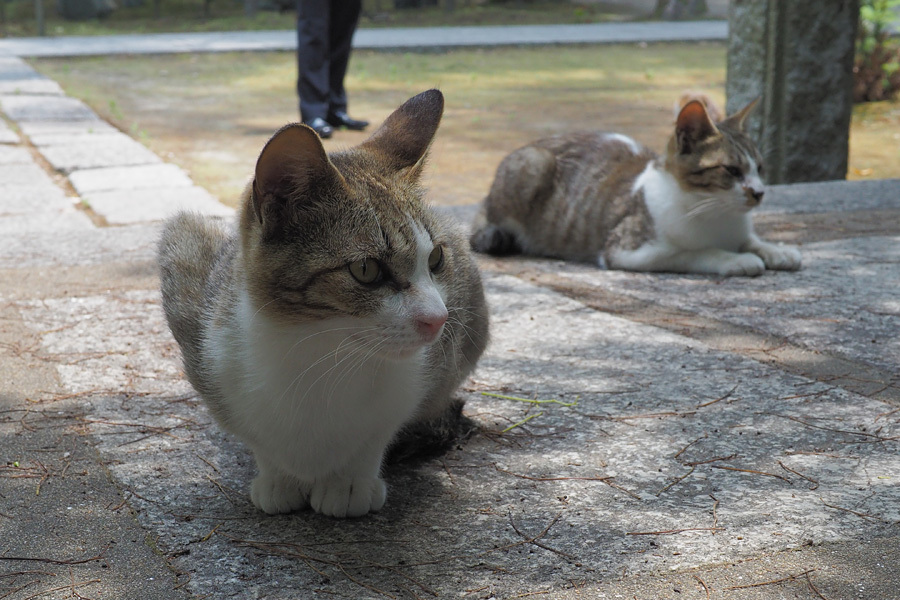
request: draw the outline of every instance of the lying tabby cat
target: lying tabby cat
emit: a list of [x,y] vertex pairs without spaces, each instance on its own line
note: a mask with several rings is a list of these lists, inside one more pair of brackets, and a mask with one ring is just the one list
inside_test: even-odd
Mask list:
[[749,211],[761,203],[764,193],[761,157],[742,126],[755,101],[726,120],[714,125],[701,101],[689,101],[678,114],[675,131],[662,158],[627,137],[616,133],[579,133],[546,138],[513,152],[501,162],[470,241],[476,251],[500,255],[520,253],[591,262],[611,269],[755,276],[767,269],[798,270],[802,264],[798,249],[765,242],[755,235]]
[[380,473],[384,452],[403,426],[426,424],[459,407],[449,397],[471,371],[487,343],[487,310],[480,277],[464,238],[454,224],[424,205],[419,180],[427,151],[441,119],[444,96],[432,89],[405,102],[362,146],[327,156],[317,134],[306,125],[286,125],[261,150],[252,184],[245,191],[236,229],[226,229],[195,214],[181,213],[166,223],[159,248],[163,303],[169,325],[182,350],[186,374],[222,426],[242,439],[254,453],[259,472],[250,489],[253,503],[266,513],[284,513],[310,505],[314,510],[334,517],[357,516],[382,508],[387,492]]

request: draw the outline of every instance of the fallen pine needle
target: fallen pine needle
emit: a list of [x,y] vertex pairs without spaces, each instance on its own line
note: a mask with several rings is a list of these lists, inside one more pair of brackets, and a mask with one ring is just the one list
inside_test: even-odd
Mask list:
[[486,392],[482,392],[482,395],[485,396],[534,404],[556,404],[567,407],[577,406],[577,400],[573,402],[569,403],[554,399],[541,400],[535,399],[531,399]]
[[792,483],[791,480],[783,476],[776,474],[749,469],[744,469],[733,467],[718,465],[712,465],[712,468],[734,471],[755,474],[762,475],[775,478],[780,479],[789,483]]
[[638,536],[647,535],[672,535],[685,532],[704,531],[723,531],[726,529],[722,527],[704,527],[700,528],[688,528],[656,531],[638,532],[626,532],[626,535]]
[[811,569],[796,575],[792,575],[778,579],[764,582],[728,587],[724,588],[724,590],[730,590],[745,589],[759,587],[781,583],[788,581],[793,581],[801,577],[808,577],[808,574],[816,570],[815,569]]
[[544,414],[542,410],[541,412],[536,413],[528,416],[524,419],[502,430],[501,433],[505,433],[526,423],[535,418],[540,416]]

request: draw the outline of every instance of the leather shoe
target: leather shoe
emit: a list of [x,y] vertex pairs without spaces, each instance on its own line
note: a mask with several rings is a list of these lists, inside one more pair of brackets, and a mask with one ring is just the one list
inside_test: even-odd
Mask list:
[[324,119],[317,117],[304,123],[313,129],[323,140],[331,137],[334,131],[332,126]]
[[357,120],[352,118],[344,111],[335,111],[328,114],[327,122],[335,128],[344,127],[351,130],[361,131],[369,125],[369,122],[364,120]]

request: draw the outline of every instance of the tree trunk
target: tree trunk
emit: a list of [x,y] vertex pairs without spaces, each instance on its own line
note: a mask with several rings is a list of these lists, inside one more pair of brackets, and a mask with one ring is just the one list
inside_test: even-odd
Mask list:
[[666,20],[678,20],[689,19],[704,15],[708,10],[706,0],[657,0],[656,6],[654,10],[654,17]]
[[37,36],[45,36],[45,20],[44,13],[43,0],[35,0],[35,15],[37,27]]

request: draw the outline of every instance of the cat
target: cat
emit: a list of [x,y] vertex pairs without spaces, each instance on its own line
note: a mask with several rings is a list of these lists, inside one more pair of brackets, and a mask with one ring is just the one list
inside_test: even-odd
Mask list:
[[762,158],[744,130],[744,121],[757,101],[715,125],[702,102],[694,99],[679,110],[674,131],[663,157],[618,133],[571,133],[539,140],[510,154],[499,165],[491,189],[474,224],[470,244],[476,251],[500,255],[518,253],[590,262],[608,269],[711,274],[722,276],[757,276],[767,269],[796,270],[801,267],[801,254],[796,248],[764,242],[755,234],[749,212],[763,200]]
[[163,304],[168,323],[182,351],[186,375],[222,427],[242,439],[254,454],[259,472],[251,484],[251,501],[266,514],[284,513],[307,507],[331,517],[356,517],[383,507],[387,491],[380,473],[385,450],[404,425],[422,426],[460,407],[449,397],[474,368],[488,340],[488,315],[480,276],[463,233],[454,222],[425,205],[419,181],[429,147],[443,114],[443,94],[432,89],[407,100],[366,141],[353,149],[327,154],[316,132],[302,124],[290,124],[279,130],[262,149],[233,230],[191,213],[180,213],[165,223],[158,250]]
[[692,100],[697,100],[703,103],[709,117],[715,124],[725,119],[724,113],[719,108],[717,104],[706,94],[702,92],[692,91],[685,91],[678,99],[674,106],[674,113],[673,115],[676,120],[682,108]]

